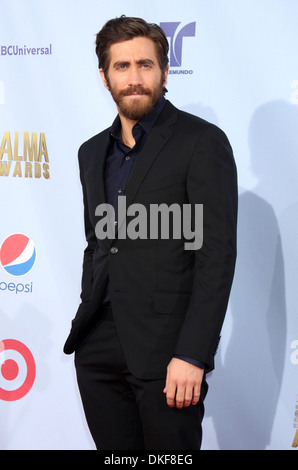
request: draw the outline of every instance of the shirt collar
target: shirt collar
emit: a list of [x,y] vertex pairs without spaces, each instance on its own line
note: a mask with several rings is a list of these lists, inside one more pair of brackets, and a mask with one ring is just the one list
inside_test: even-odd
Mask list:
[[[134,127],[137,126],[141,126],[144,131],[148,134],[152,128],[155,122],[162,110],[165,105],[166,101],[165,97],[163,95],[157,104],[150,113],[137,122]],[[111,136],[116,139],[120,139],[121,135],[121,122],[118,114],[111,127],[110,132]]]

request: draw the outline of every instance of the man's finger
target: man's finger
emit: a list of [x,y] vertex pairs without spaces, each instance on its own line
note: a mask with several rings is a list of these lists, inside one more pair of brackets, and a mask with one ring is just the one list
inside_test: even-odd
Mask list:
[[180,409],[183,408],[184,404],[185,396],[185,387],[181,386],[179,388],[179,385],[176,391],[176,398],[175,403],[176,401],[176,407]]
[[192,405],[196,405],[198,403],[200,396],[200,385],[199,387],[198,385],[194,387],[192,401]]
[[174,407],[175,405],[175,404],[176,386],[172,384],[173,385],[169,384],[166,388],[166,397],[167,403],[169,407]]
[[190,384],[189,386],[187,386],[185,391],[184,402],[183,406],[186,407],[190,406],[191,402],[192,404],[193,396],[193,388]]

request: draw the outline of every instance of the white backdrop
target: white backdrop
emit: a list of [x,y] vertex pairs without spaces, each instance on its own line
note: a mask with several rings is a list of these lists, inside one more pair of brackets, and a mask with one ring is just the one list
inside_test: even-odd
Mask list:
[[[168,98],[178,107],[216,123],[227,133],[233,147],[239,175],[239,232],[237,269],[220,348],[216,357],[216,369],[209,377],[210,392],[206,400],[203,447],[207,450],[231,449],[292,450],[297,424],[298,367],[297,284],[298,188],[296,183],[298,166],[298,95],[297,28],[298,4],[296,0],[197,0],[171,1],[170,6],[158,0],[148,2],[87,0],[0,0],[0,189],[1,193],[0,252],[0,449],[59,449],[94,449],[85,421],[77,388],[72,357],[63,355],[62,348],[79,301],[82,254],[85,246],[81,194],[77,164],[77,150],[82,142],[111,124],[115,115],[115,106],[100,80],[94,48],[95,35],[108,19],[123,14],[142,17],[154,23],[176,23],[171,41],[179,63],[172,66],[168,81]],[[191,22],[192,35],[184,36],[179,51],[179,32]]]

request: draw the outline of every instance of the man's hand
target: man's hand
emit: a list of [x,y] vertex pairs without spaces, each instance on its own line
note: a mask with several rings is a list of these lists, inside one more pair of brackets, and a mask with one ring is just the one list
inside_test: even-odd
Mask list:
[[183,360],[174,357],[170,362],[167,368],[166,384],[163,391],[166,395],[167,403],[169,407],[174,407],[181,408],[190,406],[190,404],[195,405],[199,401],[201,385],[204,373],[204,370]]

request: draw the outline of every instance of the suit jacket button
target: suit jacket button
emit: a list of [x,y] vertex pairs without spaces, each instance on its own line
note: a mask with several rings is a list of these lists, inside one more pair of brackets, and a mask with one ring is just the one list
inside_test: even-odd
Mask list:
[[118,248],[116,247],[112,247],[110,250],[111,253],[113,254],[117,254],[118,252]]

